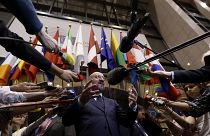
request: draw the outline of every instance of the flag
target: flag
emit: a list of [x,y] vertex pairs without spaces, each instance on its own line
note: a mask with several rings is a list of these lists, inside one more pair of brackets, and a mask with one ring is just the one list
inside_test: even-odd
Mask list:
[[88,54],[88,65],[87,63],[88,67],[88,72],[90,76],[93,72],[99,71],[98,70],[98,63],[97,56],[97,52],[99,52],[99,46],[93,30],[92,25],[91,26],[89,41]]
[[72,39],[70,28],[67,35],[65,38],[63,45],[61,49],[62,52],[67,52],[67,53],[72,55],[72,52],[73,48],[71,39]]
[[125,66],[126,64],[125,60],[123,56],[123,54],[119,49],[119,44],[113,31],[111,31],[111,46],[112,52],[116,62],[117,62],[117,65],[121,66]]
[[10,71],[10,72],[7,84],[9,86],[13,85],[13,83],[11,79],[12,76],[15,72],[20,61],[20,59],[17,59],[15,63]]
[[22,70],[25,64],[25,61],[24,60],[20,60],[15,70],[10,79],[10,80],[14,80],[12,81],[17,80],[18,80],[21,75]]
[[[145,58],[143,53],[141,49],[140,50],[139,46],[134,43],[133,47],[131,49],[127,54],[128,55],[132,54],[132,56],[128,58],[134,57],[131,59],[129,59],[130,63],[134,63],[135,62],[137,63],[144,62]],[[151,78],[151,77],[142,73],[137,76],[139,76],[139,80],[145,80],[143,81],[147,80],[150,80]],[[143,65],[139,67],[140,70],[144,70],[148,68],[149,66],[146,64]]]
[[81,67],[84,63],[84,50],[83,45],[82,32],[82,28],[81,24],[80,24],[77,34],[75,42],[73,49],[73,54],[75,57],[74,71],[77,73],[80,73],[80,65]]
[[[37,72],[39,71],[39,67],[38,69],[37,67],[33,65],[29,65],[29,66],[26,71],[27,75],[29,75],[30,80],[33,82],[35,81]],[[43,47],[41,46],[35,46],[35,49],[40,53],[43,55],[44,55],[43,51]],[[41,44],[38,40],[37,44]]]
[[[128,61],[127,54],[128,53],[123,53],[123,56],[126,63]],[[123,36],[122,32],[120,32],[120,42],[122,40]]]
[[[47,52],[46,50],[45,54],[45,58],[49,59],[48,60],[56,65],[62,66],[61,65],[63,64],[61,59],[62,58],[57,55],[58,54]],[[58,28],[53,38],[57,41],[57,44],[60,49],[60,39],[59,30]],[[45,73],[47,77],[47,79],[49,82],[53,82],[55,75],[46,71]]]
[[[24,69],[26,73],[29,77],[32,82],[34,82],[36,77],[36,75],[39,69],[33,65],[28,63],[25,63],[24,68]],[[39,46],[36,46],[36,44],[41,44],[38,40],[36,36],[35,38],[32,43],[33,43],[33,46],[31,46],[41,53],[43,56],[43,51],[42,53],[43,47]]]
[[0,85],[6,85],[8,80],[8,78],[10,74],[10,72],[12,68],[15,64],[18,58],[14,56],[10,53],[9,54],[4,61],[0,67]]
[[116,67],[116,63],[113,56],[109,45],[108,46],[106,35],[103,28],[102,27],[101,36],[101,50],[100,54],[101,58],[101,64],[102,66],[102,62],[106,60],[107,60],[107,67],[109,71],[115,68]]
[[[181,94],[179,90],[175,88],[171,82],[167,79],[163,77],[158,77],[160,82],[160,85],[156,85],[157,89],[156,87],[156,91],[158,94],[158,96],[166,97],[171,100],[176,100]],[[165,71],[161,64],[160,64],[158,60],[155,60],[151,62],[151,66],[152,64],[151,69],[152,71],[156,71],[158,70]],[[153,56],[155,56],[150,52],[152,54],[148,55],[150,54],[147,55],[152,57]],[[161,84],[161,88],[160,86]]]

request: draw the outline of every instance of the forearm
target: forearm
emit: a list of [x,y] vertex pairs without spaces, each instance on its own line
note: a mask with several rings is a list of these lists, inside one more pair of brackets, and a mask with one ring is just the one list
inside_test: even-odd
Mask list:
[[170,121],[166,121],[166,123],[169,129],[174,136],[181,136],[183,132],[183,130],[177,126],[172,122]]
[[173,112],[173,110],[167,107],[166,110],[166,112],[170,114],[171,118],[175,120],[179,125],[185,129],[193,129],[195,124],[195,118],[194,120],[192,116],[191,119],[192,120],[186,120],[184,119],[179,115],[175,112]]
[[51,63],[51,65],[48,71],[49,72],[54,74],[58,76],[62,74],[63,74],[63,70],[55,65],[56,64]]
[[159,77],[163,77],[168,79],[172,79],[172,72],[162,71],[155,71],[150,74],[152,76]]
[[12,113],[14,115],[18,115],[23,114],[32,110],[39,108],[46,108],[53,107],[53,105],[51,103],[47,104],[43,104],[43,102],[39,101],[41,102],[34,102],[30,104],[31,103],[24,105],[24,104],[23,102],[22,105],[23,103],[22,107],[20,104],[20,106],[16,106],[15,108],[15,106],[9,109]]
[[23,93],[23,95],[26,99],[26,101],[37,101],[42,100],[46,97],[50,95],[49,94],[45,92],[32,92],[30,93]]
[[168,101],[166,104],[167,106],[177,108],[183,111],[189,111],[190,110],[190,106],[186,103],[184,102],[180,102]]

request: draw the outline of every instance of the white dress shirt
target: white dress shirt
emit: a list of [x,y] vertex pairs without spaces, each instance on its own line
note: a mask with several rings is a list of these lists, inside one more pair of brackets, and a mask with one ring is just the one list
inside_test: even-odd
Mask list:
[[26,99],[23,94],[22,92],[17,92],[11,91],[9,86],[1,86],[0,89],[0,102],[4,104],[9,104],[13,103],[22,102],[26,100]]

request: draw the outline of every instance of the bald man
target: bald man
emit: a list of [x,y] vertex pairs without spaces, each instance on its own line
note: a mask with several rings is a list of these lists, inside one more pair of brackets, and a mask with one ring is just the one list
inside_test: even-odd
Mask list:
[[134,87],[129,88],[128,103],[129,107],[127,112],[123,111],[115,100],[107,98],[102,95],[102,91],[104,90],[104,76],[102,73],[98,72],[94,72],[94,73],[90,75],[89,80],[81,94],[77,102],[68,107],[62,118],[62,121],[65,126],[73,125],[74,123],[75,127],[77,136],[120,136],[119,128],[119,124],[129,127],[133,124],[137,116],[137,103],[136,105],[137,97],[137,93]]

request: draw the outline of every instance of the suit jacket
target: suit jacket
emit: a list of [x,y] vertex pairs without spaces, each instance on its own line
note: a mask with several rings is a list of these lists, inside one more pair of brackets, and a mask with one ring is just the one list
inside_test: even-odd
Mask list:
[[173,82],[176,83],[196,83],[205,82],[210,80],[210,66],[205,66],[203,67],[199,68],[201,69],[193,70],[182,70],[174,71],[174,77]]
[[62,120],[63,124],[66,126],[74,124],[76,130],[77,136],[120,136],[119,129],[119,123],[127,127],[132,126],[135,120],[137,115],[137,111],[135,112],[131,109],[129,107],[127,112],[124,112],[117,103],[116,101],[105,97],[102,97],[103,101],[103,103],[101,103],[93,99],[92,99],[87,103],[83,106],[81,105],[77,102],[73,104],[69,107],[68,108],[64,114]]

